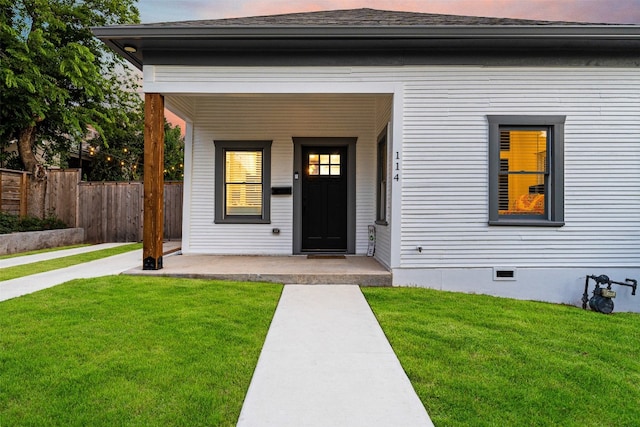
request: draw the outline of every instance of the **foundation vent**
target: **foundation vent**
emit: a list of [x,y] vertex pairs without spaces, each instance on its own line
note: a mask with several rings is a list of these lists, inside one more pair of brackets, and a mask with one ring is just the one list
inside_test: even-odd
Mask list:
[[510,267],[494,267],[493,272],[493,281],[513,281],[517,280],[517,269]]

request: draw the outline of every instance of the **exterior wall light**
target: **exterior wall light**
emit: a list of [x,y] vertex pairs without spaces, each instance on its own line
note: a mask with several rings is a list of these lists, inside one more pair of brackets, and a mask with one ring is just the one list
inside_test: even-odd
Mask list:
[[135,53],[137,52],[137,48],[135,46],[131,45],[124,45],[123,48],[123,50],[129,53]]

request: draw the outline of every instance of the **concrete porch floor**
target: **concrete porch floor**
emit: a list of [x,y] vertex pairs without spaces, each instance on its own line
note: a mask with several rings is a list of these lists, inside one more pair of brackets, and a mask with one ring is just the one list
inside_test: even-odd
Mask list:
[[356,284],[364,286],[392,286],[392,274],[373,258],[362,256],[346,256],[342,258],[325,257],[319,258],[309,258],[305,255],[295,256],[238,256],[198,255],[181,255],[178,251],[164,256],[163,261],[164,268],[160,270],[142,270],[141,266],[128,270],[123,274],[193,278],[244,281],[260,281],[290,284]]

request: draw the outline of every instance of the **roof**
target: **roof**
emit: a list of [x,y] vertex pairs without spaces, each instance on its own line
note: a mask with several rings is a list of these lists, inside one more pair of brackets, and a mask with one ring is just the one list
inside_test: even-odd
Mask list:
[[187,21],[98,27],[93,29],[94,34],[118,53],[140,68],[145,64],[271,65],[289,65],[346,64],[350,65],[411,63],[445,57],[524,55],[546,55],[553,50],[558,55],[636,55],[640,48],[640,26],[477,17],[379,10],[363,8],[211,20]]
[[468,16],[381,10],[366,8],[358,9],[320,11],[235,18],[208,20],[199,20],[145,24],[139,26],[144,27],[151,27],[155,26],[168,27],[238,27],[261,26],[321,26],[325,27],[338,26],[362,26],[366,27],[383,26],[436,26],[447,25],[483,26],[510,25],[516,26],[527,25],[591,25],[587,23],[531,20],[504,18]]

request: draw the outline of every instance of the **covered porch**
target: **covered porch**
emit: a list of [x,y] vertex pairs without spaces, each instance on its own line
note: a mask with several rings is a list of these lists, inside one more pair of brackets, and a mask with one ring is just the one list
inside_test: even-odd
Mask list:
[[[369,244],[369,227],[375,223],[377,228],[375,255],[377,261],[388,268],[390,264],[390,228],[384,219],[389,217],[391,193],[384,170],[390,158],[391,141],[387,144],[394,98],[390,92],[380,93],[380,87],[350,87],[347,94],[325,88],[315,88],[315,93],[263,93],[256,89],[253,93],[147,94],[147,128],[145,156],[145,240],[144,270],[157,270],[169,268],[154,244],[163,231],[160,210],[162,171],[160,167],[162,154],[162,130],[157,116],[166,106],[186,120],[183,230],[181,251],[186,255],[259,256],[307,259],[303,256],[310,253],[366,255]],[[238,152],[246,161],[251,153],[256,172],[249,172],[248,164],[242,163],[243,177],[237,181],[261,196],[243,197],[243,188],[229,177],[225,170],[234,171],[232,161]],[[339,225],[337,234],[319,235],[328,241],[340,237],[343,246],[313,246],[308,242],[317,237],[310,232],[325,225]],[[343,184],[338,195],[320,193],[321,197],[313,196],[320,178],[327,181],[327,188],[334,189]],[[341,163],[337,166],[324,176],[323,157],[340,159]],[[251,201],[252,216],[240,217],[236,206],[245,207]],[[318,177],[311,177],[311,166],[313,156],[319,158]],[[357,283],[328,277],[315,283]],[[226,258],[217,260],[225,270],[229,262]],[[266,272],[279,277],[288,271]],[[314,274],[336,274],[322,269]],[[256,271],[247,274],[260,276],[264,272]],[[328,213],[339,214],[339,221]],[[309,266],[301,266],[301,272],[307,271]],[[274,281],[292,282],[275,277]],[[229,193],[237,187],[239,194]]]

